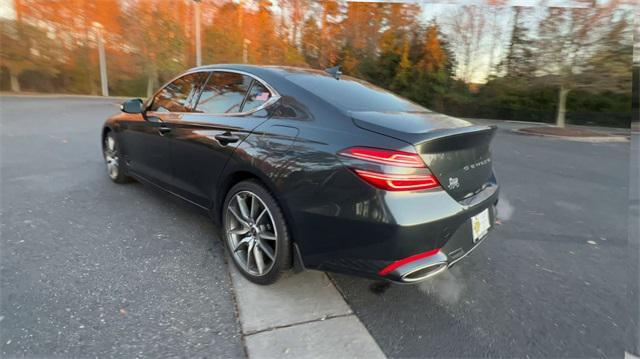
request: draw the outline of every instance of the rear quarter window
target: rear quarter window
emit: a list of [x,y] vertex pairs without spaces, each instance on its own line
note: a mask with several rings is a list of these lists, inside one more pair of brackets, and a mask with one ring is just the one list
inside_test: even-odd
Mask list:
[[267,102],[272,96],[269,90],[263,85],[257,81],[254,80],[251,88],[248,94],[242,109],[243,112],[247,112],[255,109]]
[[288,80],[330,103],[349,111],[411,112],[432,112],[421,106],[400,97],[388,91],[368,83],[364,81],[346,76],[336,79],[334,77],[315,74],[296,74],[287,76]]
[[242,104],[250,85],[252,81],[251,77],[236,73],[220,71],[214,71],[211,75],[207,83],[203,88],[195,112],[200,112],[216,114],[229,113],[236,113],[240,112]]

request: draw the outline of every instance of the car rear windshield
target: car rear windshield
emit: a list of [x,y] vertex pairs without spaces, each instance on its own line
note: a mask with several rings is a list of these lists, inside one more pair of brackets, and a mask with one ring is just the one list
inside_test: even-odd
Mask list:
[[338,80],[333,77],[316,74],[294,74],[286,77],[292,82],[326,101],[349,111],[411,112],[431,112],[429,110],[366,82],[355,79],[350,77],[344,76]]

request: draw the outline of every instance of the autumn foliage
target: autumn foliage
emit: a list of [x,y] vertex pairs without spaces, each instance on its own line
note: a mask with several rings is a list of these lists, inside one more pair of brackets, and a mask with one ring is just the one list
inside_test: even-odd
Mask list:
[[177,74],[196,65],[194,16],[199,5],[202,25],[202,63],[244,63],[324,68],[340,64],[345,74],[360,77],[401,94],[432,109],[454,115],[554,122],[562,108],[569,122],[624,125],[629,117],[632,40],[630,11],[615,6],[577,9],[504,7],[504,1],[490,1],[484,6],[437,5],[397,3],[293,0],[202,0],[198,3],[192,0],[13,0],[12,16],[1,18],[0,59],[2,90],[99,94],[100,86],[97,44],[97,30],[104,35],[110,95],[144,96]]

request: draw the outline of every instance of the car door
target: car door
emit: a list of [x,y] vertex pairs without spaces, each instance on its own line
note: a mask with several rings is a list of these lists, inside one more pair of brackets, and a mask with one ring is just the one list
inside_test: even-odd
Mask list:
[[131,172],[136,175],[156,184],[165,187],[169,186],[172,180],[172,169],[170,161],[170,142],[167,136],[172,129],[173,123],[180,120],[182,115],[191,111],[194,97],[208,73],[198,72],[185,75],[171,82],[158,91],[148,104],[143,120],[129,123],[126,129],[126,155],[125,159]]
[[213,70],[198,96],[194,111],[183,115],[180,122],[176,124],[172,134],[172,157],[174,181],[179,194],[197,204],[209,208],[211,203],[219,177],[230,156],[241,142],[260,124],[269,118],[269,112],[264,108],[278,99],[276,93],[264,83],[249,75],[237,72]]

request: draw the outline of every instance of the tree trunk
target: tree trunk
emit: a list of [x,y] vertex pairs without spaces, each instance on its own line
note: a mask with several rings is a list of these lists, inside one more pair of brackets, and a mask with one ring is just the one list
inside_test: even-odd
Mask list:
[[156,81],[157,81],[158,75],[155,64],[151,64],[151,67],[148,72],[147,94],[147,97],[151,97],[153,95]]
[[20,84],[17,74],[13,71],[11,71],[10,74],[10,83],[11,91],[14,92],[19,92],[21,91]]
[[155,82],[152,75],[149,75],[148,77],[147,90],[147,97],[151,97],[153,94],[154,86],[154,82]]
[[327,5],[325,4],[322,17],[320,33],[320,42],[319,51],[318,62],[321,68],[326,68],[325,57],[325,50],[326,44],[325,42],[327,30]]
[[557,111],[556,122],[556,126],[564,128],[566,124],[565,118],[566,110],[566,102],[570,89],[565,87],[564,85],[560,85],[559,92]]

